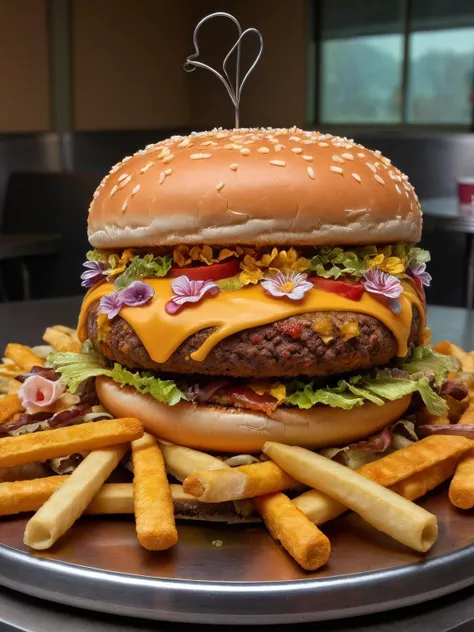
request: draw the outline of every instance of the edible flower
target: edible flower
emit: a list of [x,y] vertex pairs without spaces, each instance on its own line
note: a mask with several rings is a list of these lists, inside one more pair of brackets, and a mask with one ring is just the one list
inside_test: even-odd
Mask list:
[[137,307],[142,306],[149,302],[154,295],[154,289],[149,285],[141,281],[134,281],[125,289],[104,296],[100,301],[98,314],[107,314],[108,318],[111,319],[118,315],[124,305],[130,307]]
[[263,271],[259,268],[255,259],[249,255],[246,255],[241,265],[243,269],[239,277],[240,282],[244,285],[247,285],[251,283],[254,284],[258,283],[263,277]]
[[99,314],[106,314],[110,320],[117,316],[122,308],[123,304],[120,296],[120,292],[115,292],[107,295],[101,298],[100,301],[98,311]]
[[41,411],[45,408],[52,406],[65,392],[65,387],[58,381],[49,380],[39,375],[30,375],[24,382],[18,391],[18,395],[22,405],[26,410],[28,414],[34,414]]
[[153,297],[155,292],[149,284],[141,281],[134,281],[125,289],[120,292],[121,299],[124,305],[131,307],[135,307],[142,306],[149,302]]
[[81,286],[83,287],[90,288],[104,278],[106,274],[106,266],[104,263],[97,261],[87,261],[83,263],[83,267],[87,269],[81,274],[82,281]]
[[275,297],[285,297],[294,300],[301,300],[306,292],[314,287],[312,283],[307,281],[307,275],[304,273],[291,272],[288,276],[279,271],[276,275],[261,282],[262,286],[266,292]]
[[391,310],[397,314],[401,312],[401,305],[398,298],[403,291],[403,288],[400,281],[394,276],[383,271],[378,268],[373,267],[368,270],[362,272],[363,281],[361,281],[366,291],[384,296],[390,299],[389,304]]
[[251,249],[238,246],[234,249],[224,248],[218,250],[216,256],[214,256],[214,251],[209,245],[199,246],[190,246],[182,245],[175,248],[173,252],[173,258],[175,263],[180,267],[188,266],[194,261],[199,261],[208,265],[219,263],[226,259],[234,256],[239,257],[246,252],[250,252]]
[[426,271],[426,263],[421,263],[419,264],[410,266],[407,271],[412,277],[419,280],[424,286],[429,287],[432,279],[431,275]]
[[214,296],[220,292],[219,287],[212,281],[192,280],[183,274],[171,282],[171,288],[174,293],[170,300],[165,304],[165,309],[168,314],[175,314],[187,302],[193,303],[198,302],[207,294]]

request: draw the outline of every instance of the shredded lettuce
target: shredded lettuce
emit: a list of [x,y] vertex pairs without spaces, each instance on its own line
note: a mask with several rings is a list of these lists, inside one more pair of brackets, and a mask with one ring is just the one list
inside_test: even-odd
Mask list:
[[136,256],[132,258],[130,263],[123,273],[115,279],[114,286],[115,291],[125,288],[135,280],[143,278],[163,277],[167,275],[174,261],[171,256],[160,256],[154,257],[151,253],[142,257]]
[[92,377],[104,376],[109,377],[119,384],[125,386],[131,386],[143,394],[149,394],[159,401],[170,405],[174,405],[186,397],[172,380],[162,380],[150,372],[131,372],[119,364],[115,363],[112,368],[108,368],[105,358],[96,352],[89,350],[88,352],[78,353],[51,353],[47,359],[47,364],[61,375],[60,382],[74,394],[84,381]]
[[[401,243],[381,247],[373,246],[365,246],[348,250],[338,247],[322,247],[310,260],[309,269],[315,272],[319,276],[326,278],[338,278],[343,275],[348,275],[360,279],[363,271],[370,267],[370,259],[381,253],[386,257],[398,257],[406,267],[411,264],[427,263],[430,259],[430,252],[417,247],[411,247],[407,244]],[[399,276],[404,276],[402,272]]]

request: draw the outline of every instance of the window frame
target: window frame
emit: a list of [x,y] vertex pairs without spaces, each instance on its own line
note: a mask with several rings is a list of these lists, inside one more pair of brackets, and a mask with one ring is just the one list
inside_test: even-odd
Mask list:
[[[409,96],[410,50],[411,39],[410,34],[416,31],[411,29],[411,21],[413,0],[400,0],[402,7],[402,27],[403,49],[401,83],[401,121],[397,123],[328,123],[321,121],[321,110],[322,78],[321,66],[323,41],[322,30],[323,3],[331,0],[310,0],[308,14],[310,18],[310,44],[314,47],[316,59],[312,58],[312,77],[308,80],[308,115],[309,120],[313,119],[312,126],[323,130],[336,129],[342,134],[349,133],[355,130],[408,131],[419,131],[474,132],[474,103],[472,107],[471,119],[469,123],[450,124],[446,123],[412,123],[408,121],[409,105],[408,100]],[[316,94],[309,94],[314,87]],[[474,74],[472,88],[474,93]]]

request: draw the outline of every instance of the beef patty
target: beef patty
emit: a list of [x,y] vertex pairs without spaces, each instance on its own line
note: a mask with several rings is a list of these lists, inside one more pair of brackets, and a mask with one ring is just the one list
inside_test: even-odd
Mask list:
[[[243,377],[294,377],[299,375],[322,376],[346,373],[385,364],[396,355],[397,343],[391,331],[381,322],[370,316],[354,312],[320,312],[291,317],[273,323],[241,331],[217,343],[202,363],[191,359],[190,355],[200,347],[214,329],[208,328],[194,334],[185,340],[166,362],[160,364],[153,361],[133,329],[119,316],[113,319],[107,331],[98,332],[97,321],[98,302],[89,309],[88,320],[88,335],[94,346],[108,358],[132,369],[144,369],[162,372]],[[415,308],[409,342],[416,342],[419,338],[419,314]],[[166,332],[156,331],[157,336],[166,336]],[[358,335],[348,338],[358,330]]]

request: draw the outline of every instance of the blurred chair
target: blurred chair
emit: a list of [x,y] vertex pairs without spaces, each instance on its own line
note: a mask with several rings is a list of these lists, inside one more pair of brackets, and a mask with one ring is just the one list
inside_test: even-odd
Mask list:
[[[31,298],[42,298],[60,296],[68,296],[80,293],[80,275],[85,253],[88,249],[86,226],[88,208],[94,191],[100,180],[98,175],[74,173],[46,173],[16,172],[11,174],[6,191],[0,237],[0,249],[3,240],[9,239],[13,245],[15,238],[20,243],[22,235],[28,234],[28,238],[39,247],[43,243],[43,250],[28,253],[28,258],[20,272],[11,259],[3,262],[3,280],[4,290],[9,298],[15,299],[22,298],[18,288],[24,285],[25,264],[28,270]],[[44,243],[54,243],[54,248],[45,248]]]

